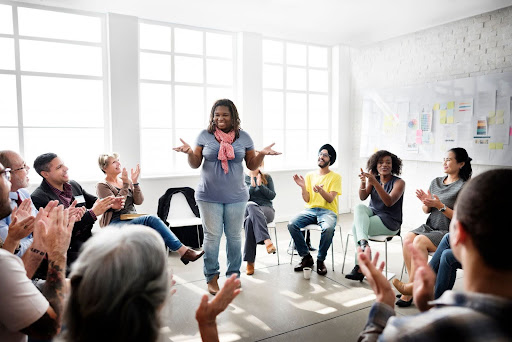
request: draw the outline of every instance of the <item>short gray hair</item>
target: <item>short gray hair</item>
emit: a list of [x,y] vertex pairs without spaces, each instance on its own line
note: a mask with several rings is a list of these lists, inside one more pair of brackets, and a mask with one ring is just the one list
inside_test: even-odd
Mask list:
[[107,162],[109,158],[119,159],[119,154],[114,152],[110,154],[101,154],[98,159],[98,164],[100,168],[103,173],[107,173],[103,170],[107,167]]
[[68,329],[66,339],[72,341],[157,341],[160,325],[159,310],[165,302],[170,289],[170,280],[167,268],[167,256],[163,240],[157,232],[150,228],[138,225],[125,225],[105,228],[90,239],[84,244],[79,257],[72,266],[71,279],[71,289],[65,315],[65,323]]

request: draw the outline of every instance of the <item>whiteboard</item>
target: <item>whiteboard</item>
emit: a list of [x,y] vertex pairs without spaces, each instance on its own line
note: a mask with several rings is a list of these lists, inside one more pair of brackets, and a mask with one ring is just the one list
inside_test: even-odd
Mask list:
[[441,161],[447,151],[454,147],[464,147],[475,164],[512,166],[512,122],[511,117],[512,85],[512,73],[499,73],[475,77],[463,78],[398,88],[368,89],[363,92],[360,157],[368,157],[378,150],[384,149],[396,154],[404,160]]

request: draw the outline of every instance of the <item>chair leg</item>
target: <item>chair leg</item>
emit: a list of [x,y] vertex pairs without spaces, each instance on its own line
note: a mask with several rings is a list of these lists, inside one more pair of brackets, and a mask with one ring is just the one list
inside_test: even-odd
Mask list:
[[279,247],[277,235],[277,227],[278,226],[274,227],[275,235],[276,247],[277,253],[278,265],[280,265],[279,254]]
[[291,242],[292,248],[291,255],[290,264],[292,264],[293,260],[294,251],[295,247],[293,239],[289,242]]
[[341,226],[340,225],[336,225],[339,227],[340,235],[340,239],[341,243],[342,251],[344,251],[343,243],[342,234]]
[[334,244],[332,241],[331,245],[331,249],[332,263],[332,270],[334,273]]
[[387,239],[383,242],[385,242],[385,274],[387,280],[388,278],[388,264],[387,255],[388,257],[387,248]]
[[[402,279],[405,267],[405,260],[403,260],[403,264],[401,272],[400,281],[402,281]],[[402,247],[402,255],[403,253],[403,240],[400,234],[401,243]]]
[[196,225],[197,236],[198,240],[198,248],[201,248],[200,235],[199,229],[199,225]]
[[346,243],[344,251],[344,256],[342,268],[342,274],[344,274],[344,269],[346,257],[347,252],[348,248],[349,236],[350,238],[351,234],[349,232],[346,239]]

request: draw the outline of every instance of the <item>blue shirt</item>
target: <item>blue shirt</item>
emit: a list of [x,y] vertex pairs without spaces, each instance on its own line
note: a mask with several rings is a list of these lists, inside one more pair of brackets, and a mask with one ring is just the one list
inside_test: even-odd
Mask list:
[[[8,216],[0,221],[0,237],[4,242],[8,234],[8,230],[9,226],[12,221],[11,215]],[[20,242],[20,248],[17,254],[20,258],[23,255],[33,242],[33,238],[32,234],[31,234],[24,238]],[[11,202],[11,208],[17,207],[16,201],[18,197],[17,192],[10,192],[9,195]],[[22,201],[30,197],[30,195],[26,189],[23,188],[18,190],[20,197]],[[32,210],[32,216],[36,216],[38,212],[34,205],[35,204],[31,204]]]
[[244,180],[244,175],[242,163],[247,151],[254,150],[254,145],[252,140],[246,132],[241,130],[239,138],[235,140],[232,144],[235,156],[234,160],[228,160],[229,171],[226,175],[217,156],[220,148],[220,143],[216,140],[214,135],[209,133],[204,129],[197,138],[196,145],[203,147],[202,154],[204,158],[201,171],[201,175],[199,183],[195,193],[195,199],[200,201],[230,204],[228,203],[247,202],[249,198],[249,193]]

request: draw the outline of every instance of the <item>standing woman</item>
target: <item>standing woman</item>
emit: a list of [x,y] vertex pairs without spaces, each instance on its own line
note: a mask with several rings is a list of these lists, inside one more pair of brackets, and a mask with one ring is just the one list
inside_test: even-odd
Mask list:
[[198,253],[184,245],[181,242],[159,217],[151,215],[143,215],[130,220],[122,220],[122,215],[127,214],[136,214],[135,205],[139,205],[143,203],[144,198],[138,180],[140,173],[140,167],[138,164],[136,169],[131,171],[131,177],[129,177],[126,168],[121,169],[118,153],[111,154],[103,154],[99,156],[98,163],[101,170],[106,175],[105,179],[97,184],[97,194],[99,198],[103,198],[111,196],[123,196],[125,199],[124,205],[117,207],[113,207],[104,213],[100,221],[100,225],[102,228],[110,224],[137,224],[150,227],[157,231],[162,237],[167,247],[179,254],[182,262],[187,265],[190,261],[195,261],[203,255],[204,251]]
[[210,293],[214,295],[219,291],[218,278],[220,273],[218,258],[220,242],[223,230],[226,236],[227,264],[226,277],[235,274],[240,275],[240,268],[242,260],[241,251],[241,230],[249,194],[245,183],[242,162],[244,158],[248,169],[255,170],[261,164],[265,155],[276,155],[281,153],[272,150],[272,144],[264,148],[256,156],[252,139],[245,131],[241,130],[239,117],[236,107],[230,99],[222,99],[215,102],[211,110],[208,128],[199,134],[194,149],[180,138],[183,145],[173,149],[188,154],[188,163],[194,169],[199,168],[204,160],[199,182],[195,195],[202,220],[204,231],[204,272]]
[[255,170],[251,170],[245,177],[245,182],[249,190],[250,198],[246,208],[244,224],[245,234],[244,261],[247,261],[247,267],[246,272],[248,276],[254,274],[254,269],[256,253],[256,244],[265,244],[268,254],[275,253],[276,249],[269,236],[267,224],[274,221],[275,211],[272,205],[272,201],[276,195],[272,178],[269,174],[265,174],[261,170],[263,167],[263,163]]
[[[405,245],[412,243],[417,250],[420,251],[426,262],[429,252],[435,252],[441,241],[444,235],[448,233],[451,219],[453,215],[454,204],[458,194],[465,182],[470,179],[472,174],[471,159],[464,148],[457,147],[449,150],[444,158],[443,165],[445,176],[435,178],[431,183],[427,193],[420,189],[416,191],[416,196],[423,203],[422,208],[425,214],[429,214],[427,221],[418,228],[407,233],[405,237]],[[411,255],[408,248],[404,248],[403,252],[404,260],[409,276],[409,283],[414,281],[415,267],[411,260]],[[402,295],[400,299],[396,302],[396,306],[405,307],[411,306],[412,301],[412,296],[408,295]],[[394,281],[395,286],[400,284]]]
[[[359,246],[364,250],[368,245],[369,236],[378,235],[394,235],[398,233],[400,229],[402,221],[402,215],[403,195],[405,188],[405,182],[397,176],[401,174],[402,163],[401,159],[394,154],[384,150],[380,150],[373,154],[367,162],[368,174],[361,169],[359,195],[361,201],[366,200],[370,196],[371,198],[369,206],[362,204],[357,205],[354,211],[354,220],[352,231],[356,248]],[[355,264],[356,264],[351,273],[344,276],[348,279],[362,281],[364,277],[359,267],[356,251]]]

